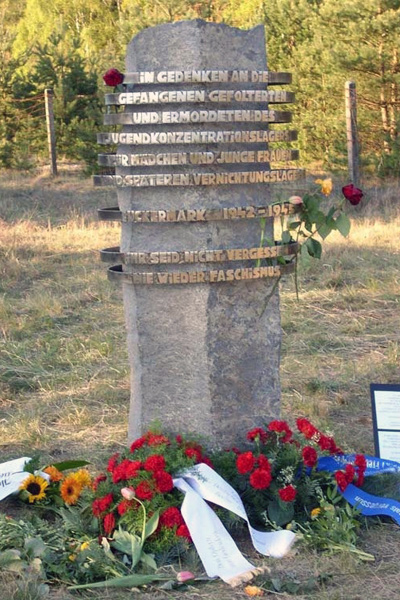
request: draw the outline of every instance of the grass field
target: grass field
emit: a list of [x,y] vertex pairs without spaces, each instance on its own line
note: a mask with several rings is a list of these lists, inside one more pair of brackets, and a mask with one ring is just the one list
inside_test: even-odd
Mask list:
[[[106,281],[105,266],[98,261],[98,249],[119,244],[119,224],[97,222],[95,209],[116,204],[114,190],[93,189],[90,181],[66,173],[54,181],[43,175],[25,176],[6,173],[0,176],[0,462],[40,450],[43,461],[77,457],[89,459],[98,467],[115,448],[125,444],[129,395],[129,378],[121,290]],[[281,286],[283,341],[281,370],[283,415],[292,423],[297,416],[308,416],[318,425],[331,431],[345,450],[374,453],[369,388],[371,382],[400,383],[400,229],[399,188],[392,183],[385,187],[365,186],[366,198],[361,210],[351,209],[352,229],[348,239],[335,234],[326,242],[322,260],[302,263],[300,275],[300,298],[297,302],[293,281],[289,276]],[[360,547],[375,556],[375,562],[364,564],[347,555],[297,554],[285,560],[267,562],[276,578],[316,579],[314,588],[303,593],[300,586],[296,597],[326,600],[353,600],[364,598],[382,600],[400,598],[400,530],[392,523],[382,523],[364,531]],[[181,592],[147,592],[153,598],[246,598],[243,589],[234,591],[215,583]],[[2,600],[35,600],[34,595],[17,598],[10,583]],[[120,598],[113,592],[103,592],[90,598]],[[63,589],[54,591],[54,598],[62,599],[71,597]],[[126,592],[121,598],[140,596]],[[285,591],[278,596],[290,598]]]

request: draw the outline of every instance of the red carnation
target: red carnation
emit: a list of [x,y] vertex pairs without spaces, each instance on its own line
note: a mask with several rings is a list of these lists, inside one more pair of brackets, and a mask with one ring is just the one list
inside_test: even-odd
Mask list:
[[345,198],[353,205],[357,205],[360,203],[363,196],[363,192],[352,184],[348,184],[342,188],[342,192]]
[[311,446],[307,446],[302,449],[302,455],[305,466],[313,468],[316,465],[318,458],[316,450],[312,447]]
[[183,537],[187,539],[189,541],[191,541],[191,536],[188,528],[184,523],[177,528],[176,535],[179,537]]
[[107,467],[107,471],[112,472],[114,472],[113,471],[117,464],[117,461],[119,457],[119,453],[116,453],[109,459]]
[[185,455],[190,458],[194,458],[196,462],[196,463],[200,462],[202,457],[201,452],[198,448],[192,447],[185,449]]
[[103,75],[103,79],[106,85],[113,87],[123,83],[124,79],[124,74],[123,74],[118,70],[114,68],[111,69],[110,69]]
[[120,516],[122,516],[126,513],[128,509],[132,508],[133,504],[133,502],[132,501],[122,500],[117,506],[117,511]]
[[145,470],[153,472],[158,471],[162,471],[165,467],[166,464],[165,459],[162,455],[152,455],[148,457],[144,463],[144,468]]
[[253,472],[250,476],[249,480],[252,487],[256,489],[264,489],[268,488],[272,480],[272,477],[270,471],[265,469],[257,468]]
[[125,464],[125,479],[128,479],[136,477],[142,465],[141,461],[133,461],[127,460]]
[[308,439],[312,439],[318,432],[317,428],[308,421],[308,420],[304,418],[300,418],[296,420],[298,430]]
[[178,444],[182,444],[183,442],[183,437],[179,434],[177,434],[175,439]]
[[271,470],[271,466],[269,461],[267,457],[264,455],[262,454],[257,457],[257,465],[260,469],[269,471]]
[[130,450],[132,453],[146,444],[146,440],[144,437],[140,437],[142,438],[139,438],[132,443],[130,447]]
[[274,420],[269,423],[268,428],[271,431],[273,431],[277,433],[285,433],[285,434],[281,439],[281,441],[285,443],[289,441],[292,435],[292,432],[288,425],[285,421],[279,420]]
[[265,443],[267,439],[268,435],[266,431],[259,427],[249,430],[246,436],[247,440],[251,441],[255,441],[259,440],[261,443]]
[[166,445],[170,444],[170,440],[166,437],[162,435],[154,434],[152,432],[148,432],[145,436],[147,442],[149,446],[156,446],[166,444]]
[[105,474],[100,474],[94,479],[93,484],[93,489],[96,491],[100,482],[106,481],[107,478]]
[[153,496],[153,490],[152,490],[149,482],[147,481],[141,481],[136,488],[136,497],[141,500],[151,500]]
[[345,474],[343,471],[339,470],[340,471],[336,471],[334,475],[337,483],[339,487],[342,492],[346,489],[349,483]]
[[363,485],[365,477],[363,471],[362,471],[358,473],[358,476],[356,482],[356,486],[361,487]]
[[164,471],[160,471],[153,474],[156,482],[156,486],[157,490],[161,493],[167,493],[173,489],[173,481],[172,477],[169,472]]
[[95,499],[92,504],[92,509],[94,516],[98,517],[101,513],[106,511],[111,505],[113,501],[113,497],[112,493],[110,493],[105,496],[104,497]]
[[348,483],[352,483],[353,480],[355,476],[356,472],[355,468],[351,464],[347,464],[345,468],[345,475]]
[[366,470],[367,466],[367,462],[365,456],[361,454],[356,454],[354,462],[355,466],[364,471]]
[[296,488],[292,485],[288,485],[278,490],[278,493],[282,501],[287,502],[291,502],[295,499],[297,492]]
[[113,531],[115,528],[116,523],[115,518],[113,513],[108,513],[104,518],[103,525],[104,531],[106,535],[110,536]]
[[237,456],[236,463],[237,469],[240,474],[244,474],[250,472],[254,468],[255,462],[255,458],[252,452],[248,451]]
[[177,507],[169,507],[160,515],[160,519],[159,524],[171,528],[175,526],[179,527],[180,525],[184,524],[183,518],[180,511]]

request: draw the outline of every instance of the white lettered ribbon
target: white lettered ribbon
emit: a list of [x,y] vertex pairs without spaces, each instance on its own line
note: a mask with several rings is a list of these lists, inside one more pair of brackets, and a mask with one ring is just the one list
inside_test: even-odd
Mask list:
[[245,559],[221,521],[205,501],[209,501],[230,511],[244,519],[247,523],[252,541],[256,550],[264,555],[279,558],[287,554],[295,539],[295,535],[292,531],[284,530],[273,532],[262,532],[255,529],[251,526],[244,507],[239,495],[226,481],[207,465],[200,463],[180,474],[179,478],[174,479],[174,486],[185,494],[181,509],[182,515],[185,521],[208,576],[213,577],[218,576],[226,582],[233,586],[250,579],[260,571]]
[[29,475],[28,471],[24,471],[24,466],[32,459],[28,457],[23,457],[0,464],[0,501],[2,500],[11,494],[18,492],[20,486]]

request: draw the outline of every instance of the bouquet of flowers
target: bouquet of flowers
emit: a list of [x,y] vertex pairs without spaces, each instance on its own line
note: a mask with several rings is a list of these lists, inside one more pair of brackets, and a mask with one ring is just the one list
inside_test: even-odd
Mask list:
[[83,468],[67,473],[65,472],[75,468],[84,466],[89,463],[83,460],[67,461],[47,466],[37,470],[37,460],[33,460],[24,465],[27,472],[27,477],[21,485],[19,495],[22,500],[32,504],[65,506],[76,505],[84,490],[91,490],[92,486],[92,479],[87,469]]
[[321,432],[305,418],[301,418],[297,420],[298,433],[294,434],[286,421],[273,419],[265,428],[257,427],[248,432],[246,438],[252,445],[252,449],[244,451],[234,448],[226,452],[213,455],[212,459],[216,469],[239,493],[253,526],[268,528],[272,526],[282,527],[292,522],[303,523],[312,521],[316,515],[321,513],[321,504],[326,502],[326,495],[329,488],[336,489],[337,484],[342,492],[350,482],[361,487],[367,463],[363,455],[355,455],[354,464],[347,464],[333,474],[325,471],[318,471],[319,456],[344,454],[332,437]]
[[182,494],[174,488],[173,477],[197,463],[203,462],[210,465],[209,459],[204,455],[202,447],[197,442],[186,440],[181,436],[170,438],[154,431],[150,431],[133,442],[129,449],[113,455],[108,462],[107,469],[94,480],[95,497],[92,504],[93,515],[99,519],[101,533],[110,538],[119,526],[136,535],[141,535],[144,520],[151,518],[156,521],[155,532],[147,539],[146,548],[150,548],[155,552],[162,552],[181,542],[190,542],[190,534],[184,522],[179,508],[182,501]]

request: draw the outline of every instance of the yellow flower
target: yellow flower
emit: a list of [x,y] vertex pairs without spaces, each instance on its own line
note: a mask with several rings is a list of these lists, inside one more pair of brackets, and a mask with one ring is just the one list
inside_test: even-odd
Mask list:
[[91,487],[92,481],[91,482],[91,477],[89,473],[86,469],[80,469],[80,470],[70,475],[72,477],[80,484],[82,488],[85,487]]
[[321,508],[317,507],[317,508],[312,509],[311,514],[311,518],[314,519],[318,517],[321,513]]
[[82,486],[73,475],[68,475],[62,482],[60,486],[60,492],[61,496],[65,503],[69,505],[76,504],[81,494]]
[[264,595],[264,591],[259,587],[254,585],[249,585],[245,587],[244,590],[247,595],[251,597],[260,596]]
[[321,191],[325,196],[329,196],[332,191],[333,187],[332,179],[330,178],[323,179],[325,180],[319,179],[315,180],[315,184],[316,183],[321,185]]
[[49,475],[52,482],[57,482],[62,480],[64,476],[62,472],[61,472],[55,467],[51,465],[42,470]]
[[48,483],[45,479],[40,476],[36,476],[32,474],[27,477],[27,479],[20,485],[20,490],[25,490],[29,493],[28,500],[31,503],[42,500],[46,496],[45,491],[48,485]]
[[79,550],[82,551],[83,551],[89,547],[89,542],[87,541],[85,542],[83,542],[80,546]]

